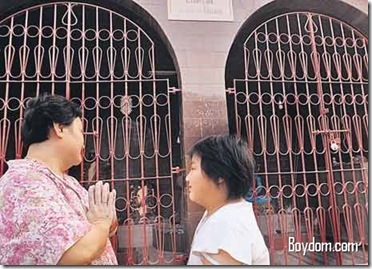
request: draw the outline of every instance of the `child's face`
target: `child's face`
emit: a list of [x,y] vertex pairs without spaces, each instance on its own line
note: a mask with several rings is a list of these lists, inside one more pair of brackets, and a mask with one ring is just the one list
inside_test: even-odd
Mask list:
[[213,180],[208,177],[204,172],[201,167],[201,158],[195,154],[192,156],[191,163],[190,171],[186,178],[186,182],[188,183],[188,187],[189,195],[190,200],[204,206],[208,203],[208,199],[209,195],[210,195],[216,191],[219,191],[216,185]]

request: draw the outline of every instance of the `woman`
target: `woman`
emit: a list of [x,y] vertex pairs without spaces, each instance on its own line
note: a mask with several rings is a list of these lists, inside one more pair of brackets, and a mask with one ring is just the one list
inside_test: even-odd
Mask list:
[[185,180],[188,182],[190,200],[197,203],[206,209],[206,210],[196,229],[190,251],[188,265],[270,265],[269,253],[256,221],[251,203],[245,202],[244,197],[252,184],[254,167],[254,161],[246,143],[234,136],[222,135],[208,137],[196,143],[190,151],[191,163],[191,169]]
[[84,139],[81,112],[77,105],[60,96],[54,95],[43,95],[28,101],[22,125],[22,136],[23,142],[27,149],[27,154],[25,158],[7,162],[9,169],[0,179],[0,265],[117,265],[117,260],[109,239],[110,234],[115,232],[116,221],[115,204],[116,194],[115,190],[109,192],[109,185],[100,182],[86,190],[72,177],[65,173],[72,167],[81,163],[84,146]]

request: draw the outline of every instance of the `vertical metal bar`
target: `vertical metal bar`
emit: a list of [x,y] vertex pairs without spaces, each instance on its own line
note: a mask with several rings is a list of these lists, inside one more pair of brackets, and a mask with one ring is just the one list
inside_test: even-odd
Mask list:
[[68,3],[67,6],[68,17],[66,41],[66,47],[65,49],[67,50],[66,55],[66,70],[66,98],[69,99],[70,99],[71,92],[70,94],[71,73],[71,66],[70,66],[72,62],[71,56],[71,52],[70,50],[72,49],[71,44],[71,23],[72,3]]
[[[50,67],[51,69],[51,91],[53,95],[55,91],[55,83],[56,69],[55,69],[57,66],[56,60],[57,61],[55,53],[58,52],[56,44],[56,39],[57,19],[57,6],[55,3],[53,6],[54,15],[53,16],[53,25],[52,44],[52,56],[51,63],[52,63]],[[57,57],[58,59],[58,54]]]
[[[333,98],[335,95],[333,89],[332,79],[330,75],[328,80],[330,88],[330,94]],[[325,40],[325,36],[324,35],[322,21],[320,16],[318,16],[319,20],[319,26],[322,38]],[[343,164],[341,154],[339,149],[338,153],[340,161],[340,169],[344,170],[343,169]],[[344,192],[343,190],[344,201],[345,199],[345,204],[348,205],[348,201],[345,190]],[[341,175],[342,185],[345,186],[345,180],[344,175],[342,172]],[[332,102],[332,109],[335,113],[336,111],[335,102]],[[327,51],[325,41],[323,41],[323,48],[325,52]],[[329,22],[331,26],[331,30],[333,31],[333,26],[332,19],[330,19]],[[352,261],[354,264],[354,254],[353,252],[351,253],[352,257]],[[340,129],[340,127],[334,126],[334,129]],[[337,117],[337,115],[333,115],[332,117]],[[341,84],[341,90],[343,87],[341,82]],[[335,47],[335,52],[337,52],[336,48]],[[337,207],[339,206],[337,205],[336,205]]]
[[[159,171],[160,145],[159,146],[161,130],[158,131],[158,119],[157,102],[156,97],[157,99],[157,88],[155,68],[155,53],[154,48],[152,43],[151,48],[152,57],[151,68],[153,79],[152,83],[153,85],[154,107],[154,117],[153,115],[154,123],[154,131],[153,135],[154,135],[153,139],[155,163],[156,188],[156,197],[157,205],[156,203],[157,213],[157,218],[158,220],[156,225],[157,227],[156,235],[158,240],[158,246],[159,252],[158,256],[160,264],[164,264],[164,251],[163,246],[164,246],[162,238],[162,227],[163,225],[161,215],[160,191],[160,181],[159,177],[160,175]],[[159,115],[159,124],[161,129],[161,119]],[[166,89],[169,89],[168,84]],[[170,166],[173,167],[173,165]]]
[[[144,120],[146,125],[146,119],[144,119],[143,108],[143,95],[144,95],[142,86],[142,64],[141,59],[142,61],[141,40],[141,32],[139,27],[136,32],[137,36],[137,47],[135,51],[137,52],[136,59],[137,59],[138,81],[139,89],[138,93],[139,101],[139,115],[136,120],[137,124],[139,122],[139,129],[137,128],[139,133],[140,163],[140,170],[141,174],[140,176],[142,197],[146,198],[145,191],[145,176],[144,161],[144,157],[145,139],[144,132],[146,131],[144,127]],[[147,224],[146,217],[143,217],[144,220],[143,225],[143,244],[142,248],[143,254],[143,264],[146,265],[148,264],[148,259],[147,232]],[[145,199],[142,198],[140,208],[143,208],[144,216],[147,209],[146,208]]]
[[[114,125],[114,109],[113,105],[110,105],[110,118],[109,116],[110,121],[109,136],[112,143],[111,144],[109,150],[109,155],[111,171],[111,178],[110,182],[111,187],[114,187],[114,180],[116,180],[117,175],[115,175],[115,164],[116,156],[115,152],[116,146],[116,140],[117,136],[115,135],[114,137],[114,130],[117,130],[117,125],[118,124]],[[110,34],[109,39],[110,45],[108,50],[107,48],[107,52],[108,62],[107,60],[108,67],[110,74],[109,73],[110,81],[110,102],[113,102],[114,98],[114,77],[113,70],[111,64],[115,64],[113,62],[114,58],[113,51],[114,47],[113,46],[112,23],[112,13],[110,10],[109,15],[109,28],[110,28],[109,32]]]
[[[365,198],[367,199],[368,195],[369,197],[368,180],[368,165],[366,168],[364,164],[366,160],[362,159],[363,169],[363,181],[365,185]],[[367,48],[366,43],[368,43],[368,39],[367,41],[363,36],[363,42],[364,52],[365,54],[363,58],[366,57],[367,60],[368,58],[368,52]],[[364,110],[365,114],[363,117],[363,119],[368,119],[368,109],[366,102],[364,102]],[[363,121],[367,138],[368,141],[368,120],[367,121]],[[368,201],[365,206],[365,209],[368,216]],[[364,89],[364,82],[363,85],[363,89],[362,93],[365,98]],[[368,70],[368,64],[366,64],[367,72]],[[363,79],[363,77],[361,80],[362,83]],[[362,70],[362,74],[363,76],[363,72]],[[367,80],[368,82],[368,77]]]
[[[25,80],[26,67],[25,62],[26,64],[26,55],[27,41],[27,37],[26,30],[28,27],[28,17],[29,13],[30,12],[26,11],[24,29],[25,29],[24,33],[23,44],[23,50],[19,50],[23,52],[22,58],[21,71],[21,90],[20,103],[22,104],[24,101]],[[17,143],[16,144],[16,157],[17,159],[21,158],[22,154],[22,146],[23,144],[21,140],[21,126],[23,118],[23,107],[21,104],[20,109],[20,113],[18,121],[19,122],[18,129],[18,135],[16,138]],[[15,128],[17,128],[16,125]]]
[[[277,213],[277,217],[280,225],[282,237],[282,241],[284,250],[284,258],[285,264],[288,264],[288,253],[287,242],[288,244],[287,237],[287,227],[284,227],[284,223],[286,223],[285,217],[283,195],[281,194],[282,188],[282,175],[280,161],[279,147],[274,141],[278,141],[274,137],[274,130],[272,130],[278,126],[271,125],[271,132],[272,134],[274,147],[278,147],[274,149],[274,153],[276,157],[276,163],[278,171],[277,170],[278,178],[278,184],[279,192],[278,196],[279,204],[279,208]],[[270,82],[270,94],[272,99],[271,102],[271,108],[274,114],[270,118],[270,123],[272,123],[272,120],[276,118],[275,111],[276,111],[273,100],[274,93],[273,86],[273,67],[272,63],[269,63],[270,59],[269,60],[266,56],[267,66],[269,69],[271,64],[271,70],[268,70],[268,79]],[[267,24],[265,24],[265,35],[267,36],[266,41],[266,55],[270,55],[271,51],[270,52],[269,38]],[[276,18],[275,21],[276,32],[276,36],[278,44],[278,51],[281,51],[278,24],[278,18]]]
[[[86,99],[85,90],[85,84],[86,70],[85,47],[85,5],[81,5],[82,11],[81,18],[82,22],[82,45],[80,49],[81,51],[81,61],[80,65],[81,71],[80,70],[81,76],[81,103],[83,131],[84,130],[88,131],[89,126],[89,122],[85,120],[85,97]],[[80,167],[81,171],[81,175],[80,176],[81,180],[83,180],[84,172],[85,150],[84,151],[83,160]],[[87,174],[88,178],[88,184],[89,186],[91,182],[91,180]],[[85,147],[86,145],[87,139],[87,135],[85,135]],[[87,126],[85,126],[85,123],[87,123]]]
[[[363,218],[361,220],[359,217],[359,222],[363,222],[363,223],[358,223],[358,217],[361,212],[357,212],[359,207],[354,207],[358,228],[359,235],[362,240],[363,255],[363,259],[365,262],[367,258],[366,255],[365,250],[364,225]],[[355,198],[356,202],[355,205],[360,205],[359,196],[356,188],[357,186],[357,181],[355,177],[355,172],[356,170],[354,165],[353,156],[354,150],[352,144],[351,145],[350,157],[350,161],[352,172],[352,176],[355,189]],[[358,143],[359,148],[359,152],[357,152],[360,156],[360,168],[362,169],[364,162],[363,149],[363,145],[361,141],[362,139],[362,134],[360,129],[359,135],[356,130],[361,128],[356,127],[354,121],[354,134]],[[352,96],[355,97],[354,85],[353,81],[352,66],[351,67],[351,74],[349,78]],[[344,24],[340,23],[341,30],[342,36],[345,41],[344,44],[345,55],[347,55],[348,51],[346,46],[346,42],[344,30]],[[359,117],[357,109],[355,100],[354,99],[353,104],[354,113],[353,120]],[[353,46],[355,55],[357,55],[355,34],[353,29],[351,31],[354,42]],[[368,201],[368,191],[365,194],[365,200]],[[350,133],[351,139],[353,133]],[[346,200],[347,202],[347,197],[345,193]],[[350,142],[353,143],[352,138]],[[353,264],[354,262],[354,255],[353,257]],[[352,254],[353,256],[353,251]]]
[[[110,149],[111,172],[111,189],[115,188],[114,180],[117,180],[115,173],[115,163],[114,161],[116,156],[115,155],[116,143],[117,135],[114,136],[114,130],[117,130],[117,119],[115,119],[115,128],[113,123],[114,111],[114,105],[113,107],[114,99],[114,68],[115,66],[113,50],[114,50],[113,41],[113,25],[112,18],[113,14],[112,11],[109,11],[109,17],[110,29],[109,33],[110,47],[109,49],[110,53],[108,64],[112,64],[109,66],[110,76],[110,116],[111,120],[110,125],[111,126],[110,131],[111,141],[113,141],[112,147],[114,148]],[[117,241],[117,234],[111,240],[114,251],[115,249],[116,251],[118,246]]]
[[[320,210],[317,210],[318,214],[316,215],[322,219],[319,223],[320,229],[320,238],[322,242],[326,242],[326,231],[321,229],[321,224],[323,220],[322,217],[321,213],[320,213],[321,209],[325,209],[322,206],[322,202],[321,195],[319,194],[317,195],[318,201],[318,207]],[[313,153],[312,153],[314,165],[314,166],[317,170],[319,166],[318,161],[316,157],[316,140],[315,143],[315,149],[313,149]],[[306,93],[309,99],[312,94],[310,93],[309,88],[308,78],[306,76],[305,81],[306,89]],[[315,174],[316,184],[319,189],[320,184],[319,177],[319,171],[316,171]],[[312,115],[312,111],[310,102],[308,102],[309,119],[312,119],[309,117],[315,117]],[[328,257],[327,252],[323,252],[323,260],[327,265],[328,261]],[[301,41],[301,51],[304,51],[303,44]],[[313,135],[310,132],[312,130],[309,130],[309,134],[309,135]],[[299,30],[301,34],[301,29],[299,26]],[[296,81],[296,75],[294,78],[295,80]],[[318,95],[319,99],[320,98],[322,97]],[[292,47],[292,43],[290,46]],[[294,83],[297,84],[296,82]],[[314,259],[313,262],[314,264]]]
[[[345,183],[344,172],[341,171],[344,170],[342,158],[340,151],[339,150],[338,154],[340,161],[340,171],[342,182],[342,186],[345,187]],[[339,78],[340,84],[340,88],[342,96],[345,96],[342,78],[342,74],[341,72]],[[333,25],[331,17],[329,20],[331,33],[333,38],[335,38]],[[349,146],[353,147],[352,146],[351,134],[346,133],[346,139],[348,140]],[[347,196],[346,189],[343,190],[345,205],[349,206],[348,205],[348,201]],[[343,102],[343,107],[345,115],[343,118],[347,115],[347,111],[345,102]],[[352,260],[353,264],[355,263],[354,258],[354,253],[351,253],[352,256]],[[337,53],[337,51],[336,42],[334,45],[334,49],[336,53]],[[345,43],[346,41],[342,30],[342,37],[344,41]],[[348,234],[352,231],[347,231],[348,237],[350,239],[351,234]],[[349,152],[350,158],[352,161],[352,156],[350,151]],[[351,128],[351,126],[346,126],[345,124],[344,128]],[[347,50],[345,46],[344,50],[347,54]],[[353,178],[353,181],[355,185],[355,178]],[[345,223],[347,228],[348,223]],[[351,133],[351,131],[353,130],[349,129]],[[345,208],[345,206],[342,207]]]
[[[2,125],[3,123],[2,129],[4,133],[5,134],[8,127],[8,135],[9,137],[10,122],[8,118],[8,105],[5,105],[6,104],[8,104],[9,98],[9,92],[10,84],[12,60],[10,59],[15,56],[11,56],[11,49],[14,48],[12,44],[13,36],[14,17],[11,18],[9,33],[10,33],[9,38],[9,44],[6,46],[9,47],[7,59],[8,60],[6,69],[6,81],[5,90],[4,107],[4,116],[2,120]],[[4,169],[5,159],[7,147],[8,140],[9,138],[8,137],[4,135],[4,137],[2,137],[2,142],[1,144],[4,150],[4,154],[5,155],[1,156],[0,163],[0,169],[3,174]],[[5,48],[4,53],[5,55],[7,52]]]
[[[266,141],[264,132],[266,132],[266,125],[264,125],[264,114],[261,101],[259,107],[259,115],[260,115],[257,119],[257,124],[258,128],[261,132],[259,132],[261,143],[262,149],[261,153],[263,158],[263,164],[266,186],[269,186],[268,175],[268,171],[267,169],[268,165],[265,152],[266,152]],[[273,231],[270,229],[268,229],[269,242],[269,246],[271,257],[272,262],[275,263],[274,248],[274,244],[275,240],[273,235]],[[257,82],[258,96],[261,97],[261,74],[260,69],[256,69],[257,78]],[[258,52],[259,48],[257,42],[257,31],[254,32],[255,42],[255,48],[254,50],[256,59],[258,62],[259,58]],[[268,213],[267,221],[268,227],[273,227],[272,222],[273,224],[273,215]],[[257,68],[258,63],[256,63]]]
[[[41,51],[42,47],[41,43],[42,37],[39,33],[38,37],[37,54],[37,59],[34,60],[37,62],[36,78],[37,84],[36,91],[36,95],[37,97],[40,93],[40,86],[41,80],[40,82],[41,72]],[[41,28],[43,19],[42,13],[43,15],[43,8],[41,5],[40,9],[39,24],[39,29]],[[54,85],[53,83],[52,89],[53,91],[54,89]],[[56,10],[57,9],[57,5],[55,5]],[[54,93],[52,90],[52,94],[54,94]]]
[[[96,83],[95,84],[95,99],[92,99],[96,101],[95,108],[96,115],[95,120],[95,128],[98,134],[96,138],[96,145],[97,145],[95,154],[96,168],[95,174],[97,183],[100,179],[100,160],[104,158],[101,156],[103,131],[105,131],[104,126],[105,128],[104,120],[101,121],[100,114],[99,102],[100,90],[100,63],[101,65],[100,57],[102,57],[99,50],[99,37],[98,33],[99,29],[99,9],[97,5],[94,9],[95,11],[95,15],[96,23],[94,32],[96,37],[94,38],[96,45],[93,49],[93,53],[96,52],[95,55],[96,59],[95,72]],[[94,59],[94,55],[93,56]]]
[[[309,185],[308,184],[308,175],[305,170],[307,165],[306,166],[305,159],[307,154],[304,143],[305,141],[305,134],[304,121],[303,117],[300,112],[301,111],[300,104],[300,99],[299,101],[300,94],[298,91],[297,82],[294,86],[295,95],[297,96],[296,105],[296,109],[299,115],[297,115],[294,119],[296,130],[299,148],[299,157],[300,155],[302,169],[301,174],[303,178],[304,193],[305,205],[303,212],[304,221],[307,234],[307,240],[310,241],[314,238],[313,216],[312,212],[313,213],[309,203],[309,195],[307,190]],[[311,258],[313,265],[315,261],[315,254],[311,252]],[[300,237],[302,242],[302,227],[300,226],[300,231],[301,236]],[[310,109],[309,114],[312,113]],[[308,86],[306,88],[308,91]],[[300,184],[296,186],[301,186]],[[309,94],[306,95],[309,96]]]
[[[288,109],[287,102],[283,102],[283,106],[285,114],[283,118],[283,125],[286,129],[286,133],[291,135],[287,139],[287,148],[289,145],[288,151],[289,165],[292,194],[292,201],[293,207],[290,214],[294,216],[293,220],[295,220],[295,215],[297,211],[297,203],[294,191],[296,184],[295,185],[294,170],[293,163],[294,163],[292,155],[293,155],[293,148],[292,141],[293,143],[292,134],[292,120],[289,113]],[[294,53],[291,42],[289,44],[290,48],[289,51],[290,59],[295,66],[296,63],[296,59],[294,59]],[[287,29],[288,35],[291,35],[290,24],[290,19],[288,14],[286,15]],[[282,83],[282,87],[283,95],[289,97],[286,94],[286,89],[285,78],[284,76]],[[296,69],[292,70],[294,87],[297,87],[296,76]],[[301,37],[301,32],[299,20],[299,16],[297,13],[297,17],[298,21],[297,24],[299,27],[300,35]],[[300,254],[297,254],[299,262],[300,264],[302,258]],[[296,240],[302,240],[298,237],[298,233],[296,231],[295,236]]]
[[[302,167],[304,169],[305,166],[303,162],[304,157],[303,152],[303,141],[298,137],[299,133],[298,127],[300,116],[301,118],[298,97],[298,89],[297,76],[295,72],[294,79],[294,94],[297,100],[295,102],[297,115],[292,119],[295,125],[297,137],[297,141],[295,137],[291,142],[295,142],[300,143],[299,153],[295,153],[293,145],[291,146],[290,160],[291,171],[297,175],[291,177],[291,182],[293,190],[294,190],[293,195],[294,209],[291,211],[294,216],[295,237],[297,242],[302,242],[302,224],[301,219],[300,212],[298,208],[296,197],[297,178],[298,174],[297,167],[293,167],[294,161],[297,161],[298,155],[301,155]],[[297,20],[297,24],[300,38],[303,38],[302,27],[300,15],[307,15],[306,14],[296,13]],[[308,91],[308,76],[307,65],[303,66],[303,76],[306,82],[306,88]],[[303,42],[300,42],[301,46],[301,50],[300,55],[305,53],[304,44]],[[288,15],[287,16],[288,31],[290,34],[290,21]],[[302,257],[299,253],[298,258],[300,265],[302,262]],[[306,179],[303,171],[300,173],[304,176],[305,186],[306,184]],[[295,160],[292,159],[292,154],[296,155]],[[306,201],[306,207],[308,207],[307,199]],[[293,45],[290,45],[291,50]],[[285,112],[289,115],[288,111]],[[291,59],[294,61],[296,59]],[[293,57],[293,54],[290,55]]]
[[[339,238],[338,233],[340,230],[339,222],[337,220],[336,209],[337,205],[333,188],[330,188],[330,202],[332,210],[331,214],[332,220],[335,226],[335,230],[334,235],[335,242],[339,242]],[[328,137],[326,134],[324,143],[325,151],[325,164],[328,171],[328,177],[330,186],[333,186],[334,182],[330,153],[329,146]],[[309,27],[311,39],[312,49],[315,58],[314,63],[316,70],[319,70],[319,60],[317,56],[317,51],[315,41],[315,36],[314,34],[312,14],[309,12]],[[320,114],[322,115],[320,121],[322,130],[328,130],[328,126],[325,117],[327,110],[326,110],[322,99],[321,98],[320,107]],[[317,88],[319,96],[323,96],[323,92],[322,88],[321,79],[319,72],[316,72],[317,84]],[[342,264],[342,257],[341,253],[337,252],[335,254],[337,264]]]
[[[170,176],[171,175],[170,179],[171,191],[171,195],[172,201],[171,199],[172,207],[172,216],[171,214],[172,219],[170,220],[169,221],[172,226],[171,232],[172,231],[173,233],[173,237],[171,233],[172,245],[174,247],[172,250],[173,258],[177,257],[176,256],[176,225],[175,220],[176,222],[175,215],[175,196],[174,175],[171,170]],[[172,127],[171,116],[171,104],[170,102],[171,98],[169,89],[170,89],[169,85],[169,81],[167,80],[168,97],[167,108],[168,106],[168,111],[167,115],[168,119],[168,128],[169,132],[168,134],[169,156],[169,160],[171,169],[172,171],[173,165],[173,161],[172,154],[173,156],[172,145],[172,130],[171,125]],[[177,91],[176,91],[171,94],[177,94]]]
[[[132,248],[132,223],[133,222],[129,221],[130,217],[130,200],[131,196],[130,191],[129,168],[129,158],[130,154],[129,150],[130,144],[129,137],[130,139],[129,128],[130,122],[128,116],[125,116],[125,142],[126,140],[125,149],[125,158],[126,176],[125,180],[126,184],[126,195],[127,221],[126,221],[128,229],[126,230],[128,231],[127,235],[129,248],[128,249],[128,264],[131,265],[133,264],[133,256],[134,252]],[[124,96],[129,96],[128,89],[128,79],[129,65],[127,51],[128,53],[127,34],[127,21],[128,20],[124,19],[124,24],[123,26],[124,34],[123,38],[124,44],[123,50],[125,54],[121,53],[122,57],[124,56],[124,67],[123,65],[124,73],[124,92],[125,90]]]

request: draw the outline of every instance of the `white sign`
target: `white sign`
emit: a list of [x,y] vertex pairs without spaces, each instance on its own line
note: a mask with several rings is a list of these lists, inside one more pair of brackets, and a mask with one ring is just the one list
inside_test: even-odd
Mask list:
[[209,21],[233,21],[233,13],[232,0],[168,0],[168,20],[186,20]]

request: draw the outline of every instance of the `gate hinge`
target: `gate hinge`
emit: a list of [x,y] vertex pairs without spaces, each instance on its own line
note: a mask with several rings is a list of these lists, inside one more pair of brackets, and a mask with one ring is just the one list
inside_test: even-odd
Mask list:
[[178,166],[174,167],[172,167],[172,174],[180,174],[186,170],[186,169],[181,168]]
[[235,88],[228,88],[225,90],[227,92],[225,93],[232,94],[236,93]]
[[97,131],[94,131],[90,132],[83,132],[84,135],[91,135],[95,137],[98,137],[98,132]]
[[173,94],[181,91],[182,90],[174,87],[170,87],[169,89],[169,93],[173,93]]

